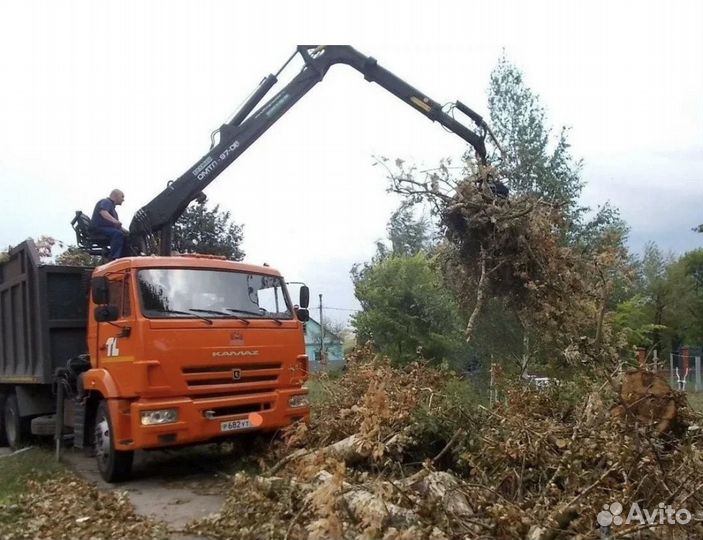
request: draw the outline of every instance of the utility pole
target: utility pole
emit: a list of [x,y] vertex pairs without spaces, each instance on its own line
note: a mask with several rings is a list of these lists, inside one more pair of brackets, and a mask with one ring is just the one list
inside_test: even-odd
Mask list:
[[319,297],[319,312],[320,334],[320,365],[326,365],[326,359],[324,356],[324,334],[325,334],[323,322],[323,314],[322,295],[320,292]]

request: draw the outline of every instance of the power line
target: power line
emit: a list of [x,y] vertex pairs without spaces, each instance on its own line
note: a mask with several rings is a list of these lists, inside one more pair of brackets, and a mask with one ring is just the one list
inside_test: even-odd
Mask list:
[[[322,307],[325,311],[326,310],[349,311],[354,312],[358,312],[363,310],[357,309],[348,308],[330,307],[326,305],[322,306]],[[321,306],[314,306],[313,309],[319,309],[320,307]]]

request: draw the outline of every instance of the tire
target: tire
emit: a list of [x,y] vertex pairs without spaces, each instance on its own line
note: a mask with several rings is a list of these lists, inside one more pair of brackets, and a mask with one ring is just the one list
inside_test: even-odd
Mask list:
[[119,451],[115,449],[114,440],[114,435],[107,402],[103,400],[98,405],[95,421],[95,437],[94,441],[97,466],[102,478],[107,482],[112,483],[122,481],[128,478],[131,471],[133,460],[134,451]]
[[3,411],[4,434],[8,445],[14,450],[21,448],[27,445],[30,437],[30,420],[20,416],[16,394],[13,392],[6,396]]
[[4,405],[7,397],[5,393],[0,393],[0,447],[7,446],[7,441],[5,429],[4,412]]

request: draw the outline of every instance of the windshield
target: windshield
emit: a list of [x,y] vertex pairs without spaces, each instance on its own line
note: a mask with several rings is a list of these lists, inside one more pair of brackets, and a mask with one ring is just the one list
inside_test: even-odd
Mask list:
[[250,273],[199,269],[142,269],[137,274],[143,315],[149,318],[246,318],[292,319],[292,311],[280,277]]

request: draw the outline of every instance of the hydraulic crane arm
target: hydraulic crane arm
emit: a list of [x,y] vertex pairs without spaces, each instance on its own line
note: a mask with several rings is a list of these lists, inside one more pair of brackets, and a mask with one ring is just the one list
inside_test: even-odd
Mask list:
[[430,119],[439,123],[462,138],[473,147],[482,163],[486,162],[486,151],[484,140],[488,127],[480,116],[460,102],[456,103],[456,108],[470,117],[480,128],[481,134],[476,133],[443,111],[442,106],[379,65],[374,58],[365,56],[349,46],[320,46],[304,45],[299,47],[286,64],[298,53],[303,57],[305,64],[302,70],[280,91],[251,115],[252,111],[277,81],[277,77],[273,74],[266,77],[236,115],[219,129],[219,142],[213,145],[207,153],[177,180],[170,182],[164,190],[136,213],[130,227],[130,236],[140,252],[151,253],[153,244],[149,241],[156,232],[161,232],[160,251],[163,256],[171,253],[171,227],[190,203],[202,196],[202,191],[255,141],[316,84],[321,81],[331,66],[340,63],[347,64],[362,73],[367,81],[376,83]]

